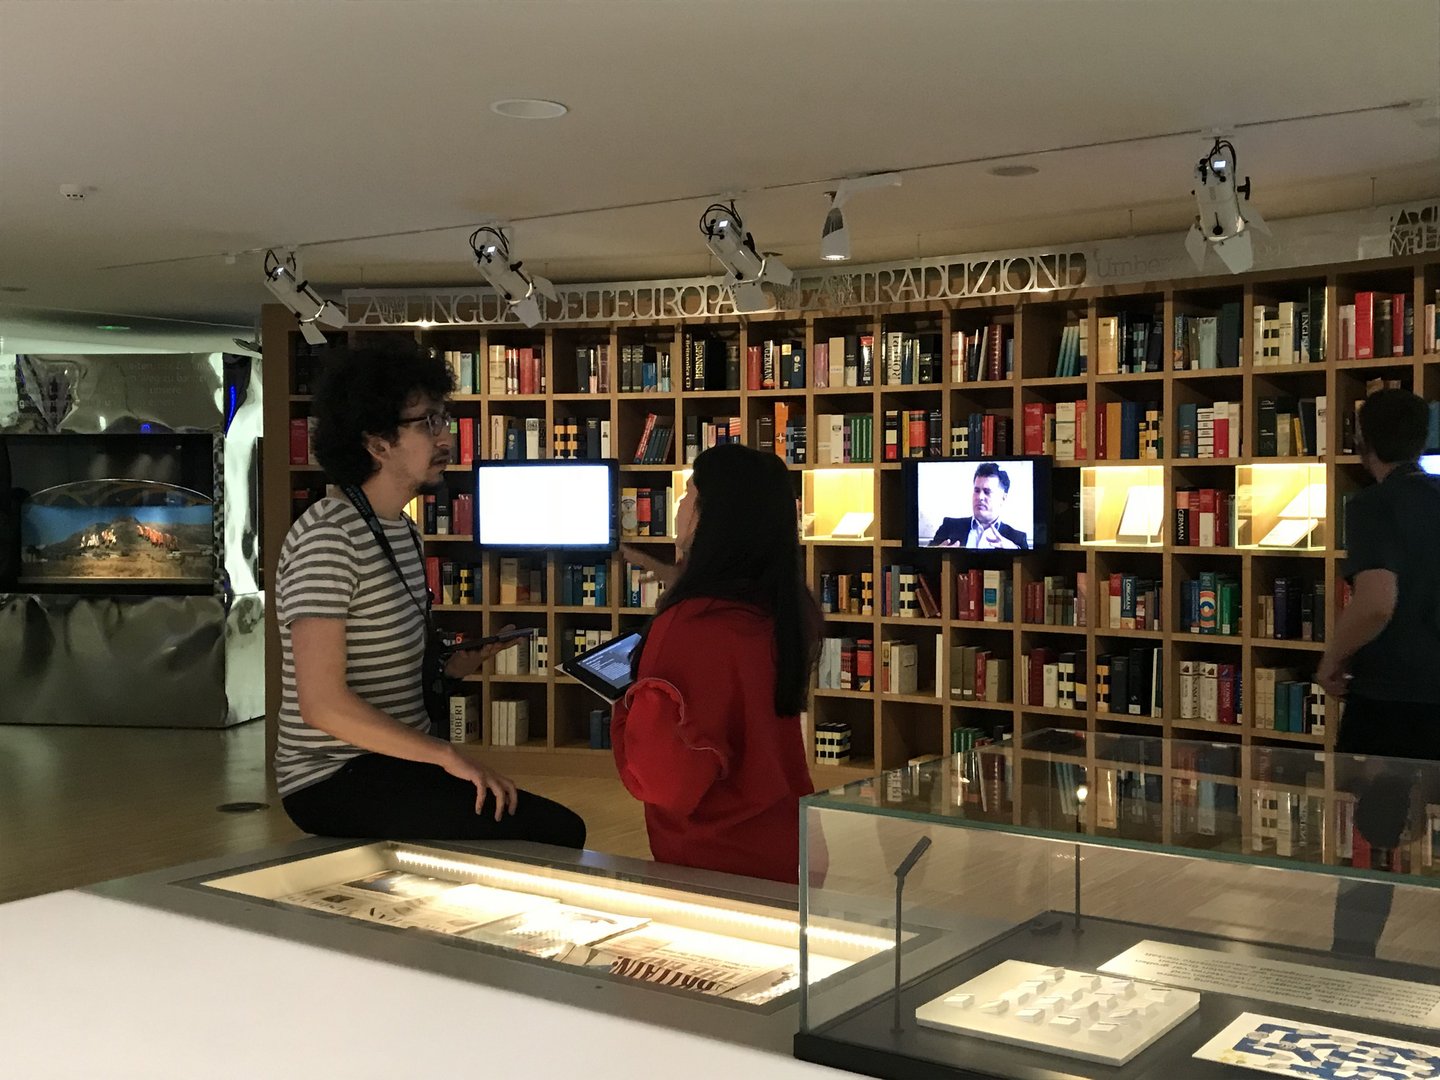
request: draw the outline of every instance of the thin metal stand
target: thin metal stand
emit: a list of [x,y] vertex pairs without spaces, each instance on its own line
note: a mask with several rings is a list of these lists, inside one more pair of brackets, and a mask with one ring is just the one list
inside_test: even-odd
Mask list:
[[908,875],[933,842],[927,837],[922,837],[897,867],[894,873],[896,880],[895,905],[894,981],[893,994],[893,1020],[892,1031],[897,1034],[903,1031],[900,991],[902,979],[902,928],[903,912],[902,901],[904,885]]

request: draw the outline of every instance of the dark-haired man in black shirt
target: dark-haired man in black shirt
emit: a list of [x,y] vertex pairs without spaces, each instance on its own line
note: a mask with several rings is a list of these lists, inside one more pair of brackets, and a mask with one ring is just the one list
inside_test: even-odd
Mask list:
[[[1330,694],[1346,698],[1336,751],[1341,753],[1424,759],[1437,764],[1404,772],[1384,765],[1364,776],[1361,765],[1342,760],[1338,782],[1356,791],[1355,824],[1372,849],[1371,866],[1386,870],[1406,828],[1413,784],[1440,774],[1440,479],[1426,475],[1417,464],[1427,437],[1428,413],[1425,401],[1407,390],[1385,389],[1368,396],[1359,413],[1362,462],[1378,483],[1352,496],[1345,510],[1347,560],[1344,571],[1355,592],[1339,619],[1315,677]],[[1341,882],[1336,918],[1336,950],[1372,956],[1390,908],[1391,888],[1373,883]]]

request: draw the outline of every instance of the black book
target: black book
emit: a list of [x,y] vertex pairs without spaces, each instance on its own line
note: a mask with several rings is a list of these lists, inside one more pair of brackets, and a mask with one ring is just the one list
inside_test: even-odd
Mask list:
[[1137,647],[1130,650],[1127,678],[1128,702],[1128,712],[1132,715],[1149,715],[1149,710],[1151,683],[1150,672],[1152,663],[1151,648]]
[[[1241,336],[1241,304],[1237,302],[1222,304],[1219,310],[1217,326],[1217,366],[1224,368],[1238,367]],[[1323,294],[1321,302],[1323,311]]]
[[1276,429],[1277,403],[1275,397],[1261,397],[1258,404],[1256,455],[1262,457],[1274,457],[1277,452]]
[[1117,654],[1111,656],[1109,660],[1109,711],[1113,713],[1123,713],[1127,711],[1130,698],[1128,683],[1129,679],[1129,661],[1126,655]]

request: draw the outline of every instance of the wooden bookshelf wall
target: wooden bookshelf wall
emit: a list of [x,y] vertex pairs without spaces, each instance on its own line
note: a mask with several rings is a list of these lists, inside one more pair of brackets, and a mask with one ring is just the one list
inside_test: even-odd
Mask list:
[[[1262,638],[1256,633],[1257,587],[1280,573],[1314,574],[1326,585],[1325,638],[1333,636],[1343,552],[1334,546],[1341,497],[1367,482],[1358,457],[1339,455],[1340,417],[1371,377],[1396,378],[1428,400],[1440,399],[1440,355],[1423,353],[1421,317],[1440,286],[1440,260],[1412,257],[1292,271],[968,301],[676,322],[379,331],[412,335],[425,345],[486,355],[492,343],[542,349],[550,375],[545,395],[457,395],[451,411],[484,422],[494,414],[543,416],[550,442],[557,418],[592,415],[610,419],[624,486],[681,482],[684,416],[739,415],[745,432],[780,399],[805,419],[812,464],[792,466],[799,494],[803,472],[840,467],[868,472],[876,515],[872,540],[806,542],[807,574],[818,593],[822,573],[871,571],[878,584],[875,615],[827,615],[827,635],[869,637],[878,645],[887,636],[919,643],[922,687],[919,695],[815,689],[809,713],[811,723],[842,719],[853,731],[850,767],[816,769],[826,783],[903,765],[917,755],[949,752],[953,728],[1007,726],[1018,733],[1053,728],[1320,749],[1334,745],[1339,708],[1330,702],[1324,735],[1272,731],[1254,726],[1254,668],[1285,665],[1313,673],[1324,644]],[[950,425],[974,410],[1010,415],[1018,453],[1027,401],[1088,400],[1086,444],[1094,458],[1096,407],[1115,400],[1160,401],[1165,439],[1160,464],[1165,478],[1165,543],[1153,548],[1091,547],[1069,538],[1046,553],[1016,557],[1009,568],[1017,619],[997,624],[957,620],[955,577],[964,553],[901,550],[899,463],[814,465],[816,414],[873,413],[877,458],[883,444],[881,416],[886,409],[939,409],[948,453]],[[790,337],[806,343],[808,383],[816,344],[836,334],[876,334],[877,382],[880,335],[891,330],[941,334],[943,382],[920,385],[681,392],[681,330],[694,327],[739,341],[739,346]],[[481,604],[440,611],[442,624],[477,633],[514,621],[543,628],[551,641],[551,676],[479,676],[485,716],[496,695],[530,700],[533,752],[585,755],[604,763],[609,752],[589,750],[584,721],[592,697],[571,679],[553,673],[560,632],[578,625],[621,632],[641,625],[650,612],[623,607],[622,556],[610,557],[610,602],[604,609],[559,607],[558,565],[571,560],[551,555],[547,564],[547,603],[516,610],[496,605],[498,557],[480,555],[463,538],[429,538],[426,554],[459,554],[482,566]],[[1320,462],[1327,479],[1326,546],[1308,551],[1175,547],[1170,534],[1175,488],[1232,485],[1235,465],[1277,460]],[[1012,702],[1020,701],[1021,655],[1034,645],[1088,651],[1089,708],[1078,711],[952,698],[949,671],[929,672],[937,634],[950,646],[978,643],[1012,660]],[[292,515],[290,495],[296,485],[324,483],[320,472],[288,464],[288,421],[308,411],[307,397],[293,392],[294,322],[283,307],[266,308],[263,325],[266,377],[264,564],[268,583]],[[1023,624],[1023,588],[1028,580],[1087,572],[1092,591],[1112,571],[1161,579],[1161,631],[1116,631],[1096,626],[1101,606],[1092,594],[1088,627]],[[669,350],[675,391],[667,393],[557,393],[556,365],[572,365],[576,345],[607,344],[612,369],[623,346],[643,342]],[[1326,290],[1325,362],[1260,367],[1252,362],[1252,309],[1296,299],[1318,284]],[[1164,649],[1164,717],[1146,718],[1097,712],[1093,657],[1136,640]],[[1414,354],[1339,361],[1339,310],[1360,289],[1408,295],[1416,313]],[[1327,445],[1309,458],[1252,458],[1260,396],[1326,396],[1330,412]],[[1239,726],[1177,720],[1178,661],[1200,658],[1240,664],[1246,722]],[[1174,314],[1213,311],[1232,301],[1242,305],[1239,367],[1171,371]],[[1165,371],[1111,375],[1097,374],[1097,325],[1104,315],[1163,310]],[[1175,458],[1178,403],[1216,399],[1242,402],[1243,456],[1234,460]],[[1180,578],[1204,568],[1232,573],[1241,580],[1241,634],[1195,636],[1179,630]],[[1014,374],[994,382],[951,382],[951,334],[993,321],[1014,326]],[[919,566],[938,588],[939,618],[881,616],[878,589],[882,568],[892,562]],[[669,463],[657,466],[629,465],[646,412],[675,416],[677,434]],[[1088,341],[1089,371],[1077,377],[1053,377],[1063,326],[1078,318]],[[278,631],[270,618],[266,693],[272,732],[280,693]],[[1055,463],[1055,491],[1062,496],[1078,487],[1079,469],[1091,462]],[[464,492],[474,483],[468,467],[452,466],[447,477],[452,491]]]

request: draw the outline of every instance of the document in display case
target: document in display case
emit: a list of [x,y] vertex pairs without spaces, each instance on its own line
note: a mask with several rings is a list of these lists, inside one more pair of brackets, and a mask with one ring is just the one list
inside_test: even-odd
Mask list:
[[885,962],[810,975],[802,937],[802,1005],[794,1052],[802,1059],[878,1077],[1212,1080],[1254,1072],[1329,1080],[1351,1077],[1440,1077],[1440,796],[1440,763],[1329,754],[1305,749],[1040,730],[1016,744],[994,745],[812,795],[802,805],[802,867],[827,868],[801,887],[802,921],[822,926],[841,916],[893,941]]
[[[103,894],[341,950],[787,1053],[796,1027],[800,982],[799,924],[793,886],[529,844],[495,844],[308,841],[275,851],[181,867],[94,887]],[[815,982],[857,965],[884,965],[893,939],[861,922],[812,920],[808,978]]]

